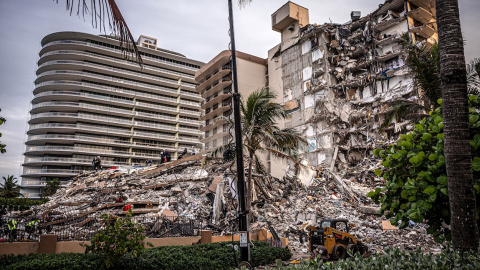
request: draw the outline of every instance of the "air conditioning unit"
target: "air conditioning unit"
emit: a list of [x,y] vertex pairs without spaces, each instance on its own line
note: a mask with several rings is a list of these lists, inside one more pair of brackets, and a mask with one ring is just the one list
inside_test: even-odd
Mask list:
[[292,24],[287,28],[289,31],[294,31],[295,30],[295,26],[296,25]]

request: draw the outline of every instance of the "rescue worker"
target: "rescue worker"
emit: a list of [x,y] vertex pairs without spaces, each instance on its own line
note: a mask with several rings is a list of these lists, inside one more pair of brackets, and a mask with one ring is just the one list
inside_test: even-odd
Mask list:
[[196,149],[193,145],[192,148],[192,156],[196,155]]
[[15,240],[17,235],[17,229],[16,229],[18,222],[14,219],[9,219],[7,223],[9,234],[9,239],[11,240]]
[[36,225],[40,223],[40,220],[33,220],[28,223],[27,224],[25,230],[28,234],[28,237],[26,238],[30,238],[31,234],[34,233]]
[[101,169],[101,161],[100,156],[96,156],[96,158],[95,156],[92,162],[93,168],[96,171],[100,169]]

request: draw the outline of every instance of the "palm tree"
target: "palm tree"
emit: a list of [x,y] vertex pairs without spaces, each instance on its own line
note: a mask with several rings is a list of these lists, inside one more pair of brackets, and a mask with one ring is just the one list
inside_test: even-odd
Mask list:
[[476,219],[476,199],[472,171],[472,161],[469,140],[469,115],[467,89],[467,78],[463,42],[459,16],[458,0],[436,0],[436,10],[439,39],[440,71],[441,86],[443,101],[443,115],[445,139],[444,151],[448,181],[448,189],[451,217],[452,244],[454,249],[461,250],[474,250],[478,248],[479,234]]
[[23,196],[20,192],[21,189],[24,189],[18,185],[17,186],[17,182],[16,178],[12,175],[8,175],[7,177],[2,177],[4,181],[4,183],[0,185],[0,197],[5,198],[15,198],[21,196]]
[[60,182],[57,177],[52,180],[47,180],[45,188],[42,189],[42,197],[45,197],[50,196],[56,193],[56,192],[60,187]]
[[[276,94],[266,87],[264,87],[250,94],[246,101],[242,100],[241,103],[242,121],[241,119],[242,129],[243,145],[248,163],[248,175],[247,182],[248,188],[247,203],[247,207],[251,205],[253,192],[253,167],[258,174],[265,171],[264,166],[260,160],[258,154],[263,153],[287,160],[295,164],[296,168],[303,166],[297,160],[298,148],[306,142],[295,129],[289,128],[281,129],[276,125],[277,121],[286,117],[286,113],[282,105],[275,102]],[[230,146],[216,148],[212,154],[215,155],[219,152]]]

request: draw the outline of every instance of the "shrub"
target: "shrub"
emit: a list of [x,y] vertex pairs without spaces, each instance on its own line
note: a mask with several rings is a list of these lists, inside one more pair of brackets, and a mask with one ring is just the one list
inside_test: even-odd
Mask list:
[[[240,256],[238,251],[234,251],[234,246],[239,244],[239,242],[219,242],[221,243],[203,244],[188,246],[167,246],[148,249],[139,257],[133,257],[126,255],[119,257],[118,260],[114,261],[111,267],[115,269],[141,270],[172,269],[186,270],[187,269],[203,269],[207,270],[214,269],[234,269],[238,263],[238,260]],[[107,267],[101,253],[78,254],[70,253],[64,253],[60,254],[39,254],[12,256],[12,255],[0,257],[0,269],[11,270],[48,270],[52,269],[85,270],[97,270],[106,269]],[[289,249],[281,248],[270,248],[267,242],[254,242],[254,246],[251,249],[251,262],[252,266],[257,266],[274,263],[276,259],[286,260],[290,259],[292,255]]]
[[39,205],[48,202],[48,199],[33,200],[28,198],[10,198],[8,199],[4,198],[0,198],[0,207],[5,207],[7,206],[11,209],[20,210],[20,211],[27,210],[31,208],[31,206]]
[[388,248],[381,253],[365,259],[358,253],[353,257],[333,263],[324,263],[321,259],[304,262],[301,264],[275,268],[284,270],[293,269],[316,270],[332,270],[336,269],[349,270],[364,270],[405,269],[433,270],[444,269],[480,269],[480,251],[471,251],[463,253],[449,249],[443,250],[439,255],[425,254],[420,248],[416,251],[406,252],[395,249]]
[[[375,173],[385,179],[385,186],[369,193],[368,196],[381,205],[381,213],[390,218],[393,225],[398,225],[402,228],[406,227],[410,220],[417,222],[426,222],[429,226],[428,233],[433,234],[436,241],[450,238],[450,231],[442,226],[443,223],[450,224],[450,213],[448,193],[448,184],[444,153],[444,140],[442,110],[442,106],[430,112],[428,117],[419,122],[411,133],[402,135],[397,142],[383,149],[374,149],[374,155],[381,158],[384,169],[377,169]],[[473,166],[473,173],[478,202],[480,202],[480,111],[480,99],[476,96],[470,96],[470,142],[472,146]]]
[[132,219],[132,213],[130,209],[125,218],[119,218],[105,214],[101,215],[102,222],[105,227],[96,234],[91,241],[91,245],[85,244],[86,249],[84,253],[94,253],[103,255],[105,258],[105,262],[108,269],[111,266],[123,256],[128,255],[131,257],[137,257],[142,254],[145,248],[143,242],[146,237],[143,233],[144,229],[142,225],[135,223]]

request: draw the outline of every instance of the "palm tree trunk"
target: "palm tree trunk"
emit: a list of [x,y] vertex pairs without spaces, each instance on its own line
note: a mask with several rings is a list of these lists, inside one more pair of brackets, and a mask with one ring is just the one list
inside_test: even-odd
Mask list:
[[465,58],[459,17],[458,0],[436,0],[436,6],[439,41],[439,45],[441,80],[441,85],[443,100],[443,112],[445,139],[445,145],[444,149],[448,181],[448,187],[450,207],[452,239],[453,248],[459,250],[469,250],[478,248],[478,230],[476,218],[476,202],[472,170],[472,164],[469,140],[468,102],[466,76]]
[[253,163],[254,152],[249,152],[249,159],[248,178],[248,187],[247,200],[246,204],[248,212],[248,219],[251,220],[252,216],[252,211],[251,213],[252,208],[251,203],[252,205],[253,193],[253,178],[252,180],[253,174],[253,167],[252,169]]

